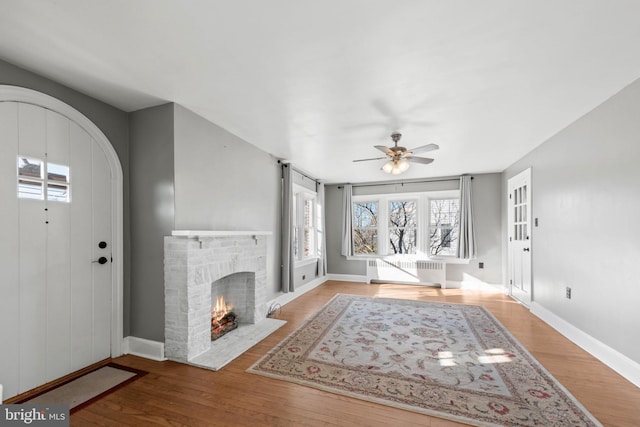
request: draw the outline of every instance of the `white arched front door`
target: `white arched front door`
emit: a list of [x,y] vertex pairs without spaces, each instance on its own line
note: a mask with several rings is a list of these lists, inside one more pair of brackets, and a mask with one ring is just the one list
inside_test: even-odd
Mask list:
[[113,148],[101,131],[84,116],[64,103],[36,91],[0,85],[0,197],[2,201],[0,223],[4,229],[0,241],[0,346],[0,382],[4,389],[4,398],[12,397],[112,356],[121,355],[122,327],[122,172]]

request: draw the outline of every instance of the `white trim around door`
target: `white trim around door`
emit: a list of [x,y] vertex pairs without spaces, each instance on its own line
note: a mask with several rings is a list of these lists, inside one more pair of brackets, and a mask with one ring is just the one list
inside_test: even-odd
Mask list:
[[69,105],[55,98],[40,92],[26,88],[8,85],[0,85],[0,102],[12,101],[32,104],[55,111],[73,121],[85,130],[97,143],[103,151],[107,159],[112,175],[111,188],[112,202],[112,254],[113,260],[111,326],[111,356],[116,357],[122,355],[123,333],[123,171],[117,153],[103,132],[90,120],[83,114]]

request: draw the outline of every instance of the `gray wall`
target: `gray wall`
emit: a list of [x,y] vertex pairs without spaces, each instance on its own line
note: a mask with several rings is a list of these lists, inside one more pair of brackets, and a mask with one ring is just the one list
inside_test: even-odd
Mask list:
[[[506,200],[506,184],[508,179],[528,167],[532,168],[532,199],[533,218],[539,218],[539,227],[532,229],[533,300],[573,325],[640,364],[640,342],[638,335],[640,292],[637,269],[640,258],[640,220],[640,167],[640,80],[638,80],[560,132],[504,172],[503,204]],[[565,299],[565,286],[572,287],[572,299]],[[503,224],[506,224],[506,207],[503,207]]]
[[[476,230],[476,236],[478,244],[478,257],[467,265],[447,265],[447,280],[456,281],[465,281],[477,279],[491,284],[502,284],[501,192],[502,188],[501,174],[475,174],[472,185],[473,194],[474,223]],[[348,260],[341,254],[342,204],[343,190],[336,185],[326,186],[328,272],[333,274],[366,275],[365,261],[355,260]],[[390,192],[434,191],[439,190],[456,189],[460,186],[454,181],[447,181],[424,184],[407,184],[394,186]],[[379,193],[385,190],[389,192],[389,186],[372,186],[359,188],[354,187],[354,194],[372,194]],[[484,262],[485,268],[479,269],[479,262]]]
[[174,226],[174,105],[171,103],[138,111],[130,114],[131,145],[130,149],[131,169],[131,284],[130,304],[131,310],[130,335],[164,342],[164,235],[170,235]]
[[[503,284],[502,275],[502,247],[501,202],[502,174],[495,173],[493,174],[473,174],[472,188],[473,194],[473,208],[475,232],[478,246],[478,256],[467,265],[447,265],[447,279],[454,281],[469,281],[478,280],[492,284]],[[484,269],[479,268],[479,262],[484,262]]]
[[129,126],[127,113],[109,105],[38,75],[0,60],[0,84],[12,85],[32,89],[49,95],[70,105],[85,115],[102,131],[112,144],[119,158],[123,172],[123,232],[124,236],[123,245],[123,281],[124,303],[124,336],[129,335],[129,320],[130,264],[130,239],[129,196]]
[[175,164],[175,229],[242,230],[270,231],[274,234],[268,237],[267,281],[270,288],[268,297],[273,298],[279,294],[281,285],[280,276],[280,214],[281,174],[279,165],[270,155],[183,107],[175,105],[175,138],[174,142]]

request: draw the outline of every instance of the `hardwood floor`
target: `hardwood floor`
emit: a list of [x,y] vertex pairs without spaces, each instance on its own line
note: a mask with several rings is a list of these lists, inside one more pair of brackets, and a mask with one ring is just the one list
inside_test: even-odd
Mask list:
[[287,324],[221,370],[215,372],[169,361],[157,362],[133,356],[124,356],[113,360],[117,363],[148,371],[149,374],[72,415],[71,426],[98,425],[137,426],[151,425],[174,426],[429,426],[435,427],[458,426],[462,424],[317,390],[312,388],[247,373],[245,370],[336,294],[341,293],[483,305],[490,310],[554,377],[558,380],[605,426],[631,427],[640,425],[640,389],[585,352],[505,295],[481,291],[398,285],[368,285],[360,283],[329,281],[283,307],[276,317],[287,320]]

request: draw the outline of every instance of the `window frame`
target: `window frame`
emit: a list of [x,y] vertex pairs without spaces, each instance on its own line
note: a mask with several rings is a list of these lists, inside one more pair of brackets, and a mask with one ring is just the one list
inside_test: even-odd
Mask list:
[[[346,259],[358,260],[370,258],[393,257],[400,257],[410,259],[443,259],[450,263],[465,262],[454,255],[431,255],[430,239],[431,231],[431,200],[452,199],[459,199],[459,190],[440,190],[436,191],[358,195],[352,196],[352,215],[355,204],[369,202],[369,203],[378,202],[377,232],[378,250],[376,254],[353,254]],[[414,254],[399,254],[391,253],[390,242],[389,212],[390,204],[395,201],[416,201],[416,249]],[[355,223],[352,218],[352,232],[355,227]]]
[[[420,230],[421,228],[419,223],[420,215],[422,208],[419,197],[396,197],[388,198],[386,202],[386,240],[385,238],[386,246],[385,251],[387,256],[417,255],[420,248]],[[395,202],[401,202],[399,201],[408,202],[414,202],[416,211],[416,223],[415,228],[416,232],[415,253],[408,253],[404,254],[400,253],[391,253],[391,230],[396,229],[401,227],[391,227],[391,217],[390,213],[391,209],[391,204]]]
[[[457,248],[459,236],[456,236],[456,245],[453,251],[452,249],[453,254],[431,254],[432,217],[431,202],[437,200],[459,200],[459,196],[453,194],[449,194],[452,192],[443,192],[443,194],[436,196],[429,197],[427,201],[428,216],[427,229],[427,242],[429,257],[436,259],[444,258],[442,259],[457,258]],[[451,230],[455,230],[460,226],[456,227],[454,222],[453,227],[452,225]],[[458,202],[458,225],[459,223],[459,204]]]
[[[375,238],[376,242],[376,248],[379,252],[380,248],[380,235],[379,231],[380,217],[380,201],[375,199],[370,199],[367,197],[365,197],[361,200],[352,200],[352,242],[354,250],[356,246],[354,241],[355,235],[355,229],[374,229],[376,234]],[[377,206],[376,221],[376,225],[372,226],[362,227],[363,226],[355,227],[355,221],[353,221],[353,212],[355,212],[354,204],[373,204],[375,203]],[[362,256],[370,256],[375,255],[378,253],[373,254],[371,253],[361,253],[355,254],[353,255]]]
[[[320,256],[321,244],[319,240],[321,236],[319,212],[320,207],[318,200],[317,192],[311,190],[307,188],[294,183],[293,186],[293,218],[294,239],[294,262],[296,267],[318,261]],[[312,223],[311,227],[307,227],[305,223],[305,211],[304,206],[306,201],[311,201],[311,206],[310,210]],[[308,245],[310,251],[309,255],[305,255],[305,241],[304,236],[307,229],[312,230],[309,234],[312,240]]]

